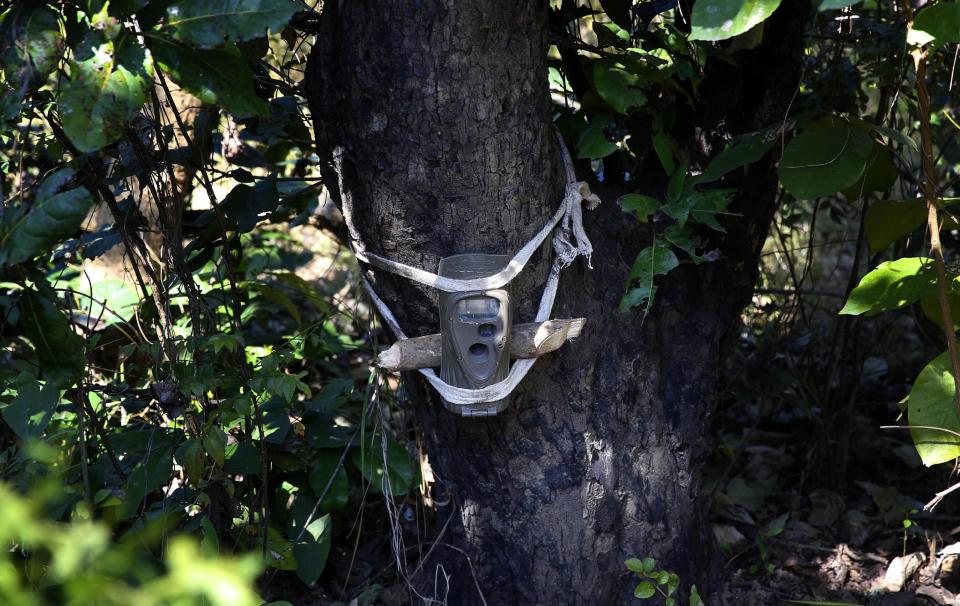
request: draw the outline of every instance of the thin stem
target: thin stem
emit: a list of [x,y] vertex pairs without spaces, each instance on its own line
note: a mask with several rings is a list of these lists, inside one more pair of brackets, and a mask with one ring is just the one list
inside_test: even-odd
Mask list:
[[[960,354],[957,343],[949,297],[949,285],[940,237],[940,227],[938,213],[936,183],[937,183],[930,123],[930,102],[928,90],[926,85],[927,51],[921,48],[916,48],[911,52],[916,72],[915,85],[919,109],[923,177],[921,181],[921,188],[927,204],[927,225],[930,238],[930,253],[934,260],[937,279],[937,298],[941,313],[944,335],[947,342],[955,384],[955,402],[960,412],[960,390],[956,389],[956,382],[960,377]],[[908,30],[913,26],[913,10],[909,0],[903,0],[902,4],[906,18]]]

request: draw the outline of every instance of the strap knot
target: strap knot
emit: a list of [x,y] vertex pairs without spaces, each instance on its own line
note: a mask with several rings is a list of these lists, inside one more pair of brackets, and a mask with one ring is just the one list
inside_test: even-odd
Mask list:
[[[587,183],[580,181],[567,183],[564,201],[565,212],[561,223],[554,235],[553,242],[554,250],[561,268],[567,268],[577,257],[582,255],[586,258],[588,267],[592,269],[592,244],[583,227],[582,210],[583,203],[587,202],[588,209],[593,210],[600,202],[600,198],[591,192]],[[573,237],[571,241],[571,231]]]

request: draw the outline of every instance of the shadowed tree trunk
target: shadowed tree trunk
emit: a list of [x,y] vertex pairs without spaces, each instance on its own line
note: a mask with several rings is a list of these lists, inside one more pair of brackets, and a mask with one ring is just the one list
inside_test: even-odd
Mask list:
[[[616,208],[616,193],[594,187],[606,201],[584,219],[595,249],[592,272],[581,259],[564,272],[553,317],[588,317],[583,337],[541,360],[513,396],[509,409],[495,418],[464,419],[445,411],[436,393],[413,375],[407,377],[434,471],[451,497],[451,524],[415,582],[433,590],[434,568],[440,562],[451,577],[448,604],[497,604],[630,604],[634,585],[622,562],[627,558],[651,556],[681,576],[683,585],[715,586],[716,568],[698,472],[710,446],[705,441],[716,400],[722,350],[755,283],[758,256],[775,204],[776,178],[770,158],[751,166],[733,209],[744,214],[727,222],[729,233],[718,243],[723,258],[700,266],[685,265],[668,276],[648,317],[616,310],[632,260],[650,238],[650,230]],[[306,89],[317,125],[319,155],[326,162],[342,158],[343,192],[369,250],[434,272],[441,257],[464,252],[514,254],[560,204],[565,179],[550,119],[546,62],[547,3],[510,0],[351,0],[326,2]],[[709,142],[782,121],[798,82],[802,27],[809,5],[795,1],[772,17],[762,47],[737,54],[742,68],[720,67],[715,88],[705,81],[699,107],[680,116],[676,134],[696,156],[711,152]],[[411,336],[438,331],[437,292],[381,272],[371,272],[373,282]],[[548,242],[515,282],[516,322],[531,321],[553,256]],[[643,190],[657,194],[666,186],[643,180]],[[326,183],[336,184],[336,174],[328,168]]]

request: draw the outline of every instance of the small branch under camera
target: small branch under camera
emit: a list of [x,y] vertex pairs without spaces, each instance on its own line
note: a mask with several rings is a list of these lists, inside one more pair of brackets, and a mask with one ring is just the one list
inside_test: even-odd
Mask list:
[[[513,326],[510,340],[511,358],[530,358],[537,357],[556,350],[567,341],[579,336],[586,322],[586,318],[550,320],[538,323],[527,323]],[[424,336],[398,341],[378,356],[376,364],[386,371],[401,371],[439,367],[441,359],[441,334],[432,334]]]

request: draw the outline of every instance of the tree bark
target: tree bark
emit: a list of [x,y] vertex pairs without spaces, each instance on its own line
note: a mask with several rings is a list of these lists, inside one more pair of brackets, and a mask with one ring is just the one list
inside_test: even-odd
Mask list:
[[[651,556],[680,575],[683,586],[715,587],[717,567],[701,492],[700,467],[709,450],[706,437],[716,400],[722,351],[756,280],[758,256],[774,209],[776,179],[771,158],[751,166],[734,207],[744,215],[728,222],[719,262],[677,268],[662,283],[655,306],[647,316],[617,310],[632,260],[650,238],[650,230],[617,209],[614,192],[599,190],[606,202],[584,219],[595,249],[592,272],[580,259],[563,273],[554,317],[588,317],[582,336],[541,360],[513,396],[509,409],[494,418],[464,419],[447,412],[431,388],[409,375],[407,380],[434,473],[454,500],[438,511],[438,526],[453,519],[412,584],[449,604],[631,604],[634,582],[622,563],[626,558]],[[315,120],[321,160],[342,159],[342,203],[349,203],[368,250],[435,272],[440,257],[466,252],[513,254],[546,220],[561,201],[564,179],[552,126],[546,76],[546,3],[510,0],[379,0],[326,1],[306,88]],[[705,106],[678,121],[691,149],[709,153],[707,142],[781,121],[798,81],[801,34],[809,4],[795,1],[772,17],[763,47],[741,54],[746,68],[701,97]],[[436,292],[381,272],[367,272],[410,336],[437,332]],[[553,255],[547,244],[514,283],[518,323],[531,321]],[[438,563],[450,577],[449,590],[433,587]],[[325,181],[336,191],[337,175],[328,168]],[[654,194],[665,186],[662,179],[643,187]]]

